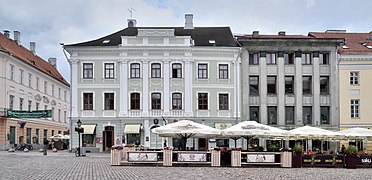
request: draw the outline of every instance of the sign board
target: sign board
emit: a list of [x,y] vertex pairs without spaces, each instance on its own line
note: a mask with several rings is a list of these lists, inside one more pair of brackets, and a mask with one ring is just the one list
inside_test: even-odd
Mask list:
[[248,154],[247,157],[247,162],[250,163],[275,163],[275,155],[271,154],[273,155],[259,154]]
[[44,110],[28,111],[10,110],[8,110],[7,113],[7,117],[10,118],[48,118],[52,116],[52,111],[50,110]]
[[135,162],[152,162],[157,161],[157,154],[155,151],[154,153],[150,152],[128,152],[128,161]]
[[207,160],[207,158],[206,153],[178,153],[178,161],[183,162],[206,162]]

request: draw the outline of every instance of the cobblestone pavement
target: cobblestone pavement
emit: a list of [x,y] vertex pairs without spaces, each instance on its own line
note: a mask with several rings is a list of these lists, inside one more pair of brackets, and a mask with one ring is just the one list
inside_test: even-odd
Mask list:
[[226,180],[231,179],[235,180],[246,179],[329,179],[372,179],[372,169],[354,169],[354,170],[339,168],[301,168],[297,169],[271,168],[266,167],[262,168],[252,167],[254,168],[226,168],[220,167],[216,168],[208,167],[160,167],[138,166],[109,166],[110,160],[109,154],[95,153],[90,153],[85,157],[74,157],[74,155],[65,151],[60,151],[56,153],[48,152],[48,156],[44,156],[40,152],[21,152],[9,153],[5,151],[0,151],[0,179],[8,180],[19,179],[25,179],[29,180],[38,179],[64,179],[109,179],[162,180],[166,179],[173,180],[184,180],[182,179],[199,180],[211,179],[216,180]]

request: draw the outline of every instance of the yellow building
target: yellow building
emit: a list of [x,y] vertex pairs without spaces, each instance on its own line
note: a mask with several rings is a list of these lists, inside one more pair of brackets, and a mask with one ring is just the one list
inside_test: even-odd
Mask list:
[[[340,46],[338,52],[339,67],[340,116],[340,130],[357,127],[372,129],[372,31],[368,33],[347,33],[341,30],[342,31],[327,31],[324,33],[312,33],[319,37],[338,38],[345,38],[346,43]],[[356,141],[348,143],[357,145],[359,149],[369,153],[372,153],[372,143],[370,142],[366,143],[361,141],[355,142]],[[347,141],[342,143],[347,145]]]

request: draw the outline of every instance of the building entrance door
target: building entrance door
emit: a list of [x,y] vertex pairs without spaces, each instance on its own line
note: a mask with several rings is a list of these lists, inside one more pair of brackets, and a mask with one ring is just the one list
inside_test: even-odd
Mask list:
[[208,144],[207,143],[208,139],[204,138],[199,138],[198,141],[198,150],[207,150],[208,148]]
[[112,126],[106,126],[104,131],[103,132],[103,151],[109,150],[114,144],[114,127]]
[[16,144],[16,127],[14,126],[10,126],[9,141],[10,144]]

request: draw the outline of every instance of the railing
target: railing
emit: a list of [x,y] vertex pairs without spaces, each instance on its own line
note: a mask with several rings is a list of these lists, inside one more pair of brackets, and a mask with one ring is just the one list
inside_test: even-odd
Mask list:
[[129,112],[129,116],[132,117],[140,117],[141,115],[141,110],[130,110]]
[[218,117],[230,117],[230,111],[228,110],[219,110],[218,113]]
[[95,115],[95,111],[91,111],[86,110],[82,111],[81,112],[81,116],[84,117],[94,117]]
[[159,117],[163,115],[162,110],[150,110],[150,116],[153,117]]
[[210,115],[210,114],[209,110],[198,110],[197,113],[197,117],[209,117]]
[[183,110],[172,110],[171,112],[171,116],[174,117],[183,117],[184,113]]
[[103,112],[103,116],[106,117],[115,117],[115,115],[116,111],[108,110],[104,110]]

